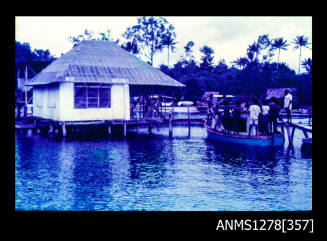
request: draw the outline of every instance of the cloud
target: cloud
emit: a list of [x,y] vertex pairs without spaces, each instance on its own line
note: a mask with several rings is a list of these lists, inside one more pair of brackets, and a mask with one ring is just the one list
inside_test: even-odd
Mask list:
[[[257,39],[259,35],[268,34],[270,38],[283,37],[290,42],[298,35],[304,35],[309,37],[309,41],[312,41],[312,17],[165,17],[170,23],[174,25],[177,36],[176,41],[178,42],[175,52],[170,54],[170,67],[184,54],[184,46],[190,41],[195,42],[194,51],[195,60],[200,61],[201,55],[199,48],[206,45],[214,49],[215,53],[214,63],[218,63],[219,59],[225,59],[227,64],[239,57],[245,56],[247,47]],[[48,49],[57,56],[68,51],[72,48],[72,44],[68,40],[68,36],[76,36],[83,33],[86,28],[96,33],[105,31],[110,29],[114,39],[121,38],[127,28],[137,24],[137,17],[16,17],[16,40],[22,42],[29,42],[32,48],[41,49]],[[291,47],[288,50],[281,53],[280,60],[286,62],[292,68],[297,70],[298,62],[298,52]],[[154,65],[158,66],[163,63],[167,65],[167,51],[166,49],[161,53],[156,54],[154,60]],[[312,50],[303,49],[303,59],[312,56]]]

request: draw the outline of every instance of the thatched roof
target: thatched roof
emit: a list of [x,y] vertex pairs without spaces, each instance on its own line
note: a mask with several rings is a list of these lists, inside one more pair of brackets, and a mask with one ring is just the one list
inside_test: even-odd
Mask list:
[[151,85],[164,86],[183,87],[184,85],[165,74],[159,70],[144,62],[130,53],[111,42],[107,41],[91,40],[82,42],[64,55],[54,61],[43,70],[30,81],[28,85],[42,85],[56,82],[93,83],[105,83],[109,84],[116,83],[124,83],[132,85]]
[[284,96],[284,94],[285,90],[289,90],[290,93],[293,93],[298,89],[294,88],[269,88],[268,90],[267,88],[266,99],[270,99],[272,97],[279,98],[283,98]]

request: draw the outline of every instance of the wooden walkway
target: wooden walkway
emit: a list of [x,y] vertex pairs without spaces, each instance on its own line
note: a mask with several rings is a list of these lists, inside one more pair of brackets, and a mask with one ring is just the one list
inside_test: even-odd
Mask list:
[[296,124],[289,122],[283,122],[285,123],[280,123],[281,127],[281,129],[284,135],[284,128],[286,129],[288,140],[290,145],[294,144],[293,143],[294,135],[296,129],[300,130],[304,133],[303,134],[306,139],[310,139],[308,135],[308,133],[311,133],[312,135],[312,128],[307,126],[299,125],[301,124]]
[[[60,130],[62,136],[66,136],[66,126],[70,126],[72,128],[78,128],[84,126],[107,126],[109,136],[112,132],[112,127],[119,125],[123,128],[123,135],[126,136],[127,134],[127,127],[131,127],[136,128],[138,133],[140,126],[148,126],[149,133],[151,133],[153,124],[159,127],[161,123],[162,124],[168,124],[169,128],[169,136],[172,137],[174,124],[188,124],[188,132],[190,136],[191,126],[194,125],[198,125],[203,123],[203,117],[191,117],[190,112],[190,108],[195,108],[194,106],[186,107],[187,111],[182,113],[188,116],[181,118],[177,118],[173,115],[177,113],[171,112],[168,116],[169,118],[160,119],[152,118],[147,118],[136,120],[135,119],[129,120],[110,120],[88,121],[56,121],[49,119],[45,119],[37,117],[26,117],[21,119],[21,121],[15,121],[15,127],[17,130],[28,129],[47,129],[51,134],[56,128],[56,131]],[[278,123],[281,127],[281,130],[285,137],[286,133],[290,145],[294,144],[293,143],[294,135],[295,130],[297,129],[302,131],[306,139],[309,139],[308,133],[312,133],[312,128],[309,127],[287,122],[280,122]],[[204,116],[207,115],[203,113]]]

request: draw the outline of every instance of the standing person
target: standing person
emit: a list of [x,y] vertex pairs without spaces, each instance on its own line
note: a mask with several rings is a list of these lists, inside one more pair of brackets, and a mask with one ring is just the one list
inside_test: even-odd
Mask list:
[[241,104],[240,105],[242,109],[242,111],[246,111],[248,106],[247,105],[247,97],[244,93],[241,98]]
[[213,94],[211,93],[209,97],[207,105],[208,105],[208,109],[207,122],[209,122],[209,120],[212,120],[213,114],[214,113],[213,108]]
[[268,126],[269,120],[269,112],[270,106],[269,108],[268,102],[267,100],[263,100],[262,111],[262,124],[263,132],[265,135],[269,134],[269,130]]
[[224,127],[224,132],[229,134],[229,130],[231,129],[231,118],[230,111],[229,102],[226,100],[224,104],[224,114],[222,119],[222,123]]
[[239,131],[239,125],[241,117],[240,118],[242,111],[241,103],[240,101],[236,101],[236,107],[234,107],[233,112],[233,126],[234,134],[238,135]]
[[214,130],[218,129],[217,128],[217,126],[219,131],[221,126],[221,121],[222,117],[219,111],[219,105],[216,105],[215,110],[214,118],[215,122],[214,126]]
[[[268,115],[269,113],[269,129],[271,134],[276,133],[277,133],[277,119],[279,118],[279,114],[280,108],[276,101],[275,97],[271,97],[269,107],[270,107],[269,110]],[[272,126],[273,124],[273,128],[272,130]]]
[[291,122],[291,117],[292,101],[292,96],[290,92],[288,91],[290,90],[285,90],[284,95],[285,93],[284,100],[284,108],[287,114],[287,121],[290,122]]
[[254,124],[255,128],[256,136],[258,135],[258,121],[259,115],[261,112],[261,110],[258,104],[258,100],[255,98],[253,98],[252,101],[253,101],[249,108],[250,114],[250,118],[249,131],[248,135],[250,136],[251,132],[251,130]]

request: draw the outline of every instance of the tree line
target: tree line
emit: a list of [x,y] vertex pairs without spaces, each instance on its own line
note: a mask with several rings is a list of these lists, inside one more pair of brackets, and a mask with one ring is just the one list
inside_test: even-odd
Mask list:
[[[142,56],[148,59],[148,63],[153,65],[153,60],[156,54],[167,48],[167,65],[161,64],[159,69],[166,74],[186,85],[186,87],[179,89],[175,92],[178,97],[195,101],[199,100],[205,91],[217,91],[223,94],[231,94],[236,95],[253,94],[259,96],[264,95],[267,88],[297,88],[295,99],[295,106],[308,105],[312,104],[312,58],[301,59],[302,49],[309,48],[310,44],[307,37],[303,35],[299,35],[290,43],[282,37],[271,39],[267,34],[259,36],[257,40],[250,44],[247,49],[246,56],[241,57],[231,62],[231,66],[227,65],[224,59],[219,60],[217,64],[213,62],[215,51],[209,46],[205,45],[200,47],[201,57],[201,62],[196,62],[193,55],[193,50],[196,44],[190,40],[184,47],[184,55],[171,67],[169,61],[170,53],[176,49],[176,35],[174,26],[162,17],[138,17],[136,25],[127,28],[122,36],[125,40],[124,42],[120,39],[113,39],[110,29],[97,34],[86,29],[83,34],[76,36],[71,36],[67,39],[75,46],[84,40],[102,40],[114,42],[118,46],[128,51],[137,56]],[[31,51],[28,43],[22,43],[16,42],[16,67],[30,61],[43,61],[43,66],[54,60],[49,51],[37,50]],[[291,47],[299,50],[299,64],[297,73],[293,70],[285,63],[279,61],[281,54]],[[305,68],[306,72],[300,73],[301,66]],[[277,62],[271,61],[277,53]]]

